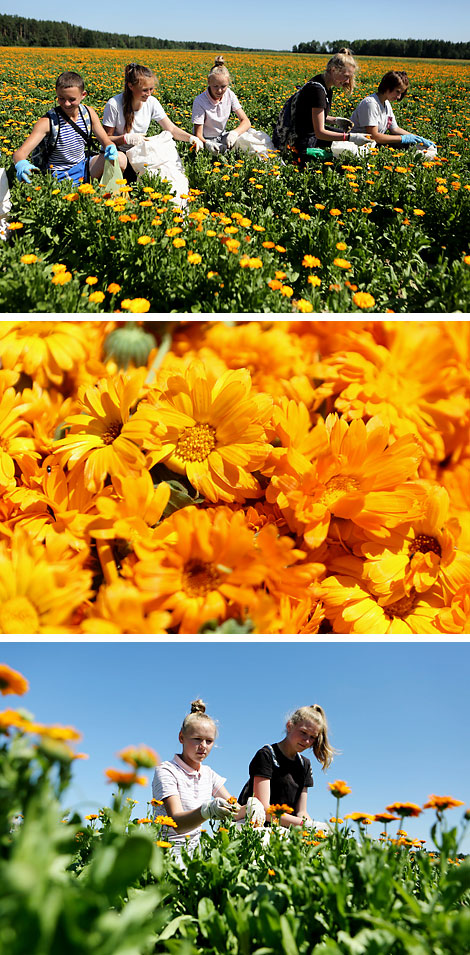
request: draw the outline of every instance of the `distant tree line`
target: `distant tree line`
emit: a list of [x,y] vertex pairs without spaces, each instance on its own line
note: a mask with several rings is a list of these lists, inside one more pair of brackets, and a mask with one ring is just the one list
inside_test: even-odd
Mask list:
[[461,42],[427,39],[392,39],[358,39],[353,41],[345,40],[328,41],[321,43],[315,40],[308,42],[302,42],[292,47],[293,53],[331,54],[342,47],[349,47],[356,55],[368,55],[397,57],[420,58],[470,59],[470,42]]
[[232,50],[239,48],[208,42],[186,41],[177,41],[140,35],[136,36],[93,30],[70,24],[64,21],[39,20],[12,15],[0,14],[0,46],[45,47],[117,48],[128,49],[199,49]]

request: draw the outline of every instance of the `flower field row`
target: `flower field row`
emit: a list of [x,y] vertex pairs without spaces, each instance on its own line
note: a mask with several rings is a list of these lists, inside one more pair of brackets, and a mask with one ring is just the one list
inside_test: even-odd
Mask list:
[[283,322],[69,322],[0,322],[0,633],[105,633],[426,634],[469,633],[470,603],[469,322]]
[[[394,68],[407,70],[411,82],[410,93],[396,109],[400,126],[435,140],[439,148],[435,160],[421,160],[416,153],[382,147],[369,156],[348,161],[314,162],[304,172],[275,153],[265,160],[237,152],[216,158],[205,152],[194,155],[186,144],[178,144],[190,187],[186,215],[172,204],[168,183],[148,176],[112,195],[98,184],[76,188],[46,178],[12,186],[11,241],[3,251],[0,278],[0,309],[7,312],[146,312],[441,312],[468,311],[470,299],[470,184],[468,154],[470,72],[467,63],[413,60],[394,63]],[[121,89],[124,64],[133,57],[130,51],[3,49],[0,115],[3,129],[1,162],[5,165],[34,122],[54,100],[54,81],[61,69],[79,69],[84,75],[90,103],[101,113],[107,98]],[[232,54],[229,64],[235,90],[254,127],[271,133],[281,106],[297,85],[325,66],[323,57],[302,55]],[[190,131],[191,101],[203,88],[213,54],[196,52],[145,51],[146,63],[161,77],[157,94],[172,120]],[[363,96],[375,90],[382,74],[391,67],[389,60],[359,58],[361,67],[354,95],[336,91],[333,111],[348,116]],[[57,262],[66,266],[59,281],[52,268]],[[97,280],[92,291],[85,281],[90,274]]]
[[[32,715],[12,708],[0,712],[0,912],[0,947],[12,955],[54,955],[57,951],[88,955],[141,955],[167,953],[186,955],[363,955],[461,955],[469,949],[470,863],[460,850],[468,825],[469,810],[464,811],[461,825],[449,826],[446,813],[464,804],[451,796],[430,796],[424,809],[435,812],[429,848],[402,830],[403,820],[420,814],[421,807],[402,801],[373,816],[359,812],[345,813],[353,828],[338,819],[338,803],[351,790],[341,779],[329,785],[336,800],[336,814],[323,832],[275,826],[267,830],[232,823],[202,834],[200,850],[191,857],[183,850],[184,867],[176,865],[169,842],[161,838],[162,827],[172,822],[152,799],[142,817],[130,795],[132,783],[147,785],[141,769],[155,765],[156,755],[146,746],[128,747],[119,754],[134,772],[107,771],[116,789],[109,806],[83,816],[63,809],[77,754],[73,747],[81,734],[72,727],[37,723]],[[0,692],[23,694],[28,682],[11,668],[0,664]],[[376,840],[367,835],[372,818],[386,828]],[[398,817],[400,829],[393,838],[385,830]]]

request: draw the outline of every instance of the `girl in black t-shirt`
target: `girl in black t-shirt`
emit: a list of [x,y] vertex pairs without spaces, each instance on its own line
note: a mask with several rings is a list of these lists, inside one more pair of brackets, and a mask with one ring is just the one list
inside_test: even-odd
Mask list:
[[[312,820],[307,811],[307,800],[308,788],[313,786],[313,780],[310,760],[302,755],[304,750],[312,748],[315,756],[325,770],[330,765],[335,751],[329,743],[327,721],[323,710],[318,704],[298,708],[286,722],[286,735],[280,742],[262,747],[251,760],[249,768],[250,777],[237,801],[244,806],[250,796],[255,796],[262,804],[265,810],[274,805],[286,805],[293,809],[293,814],[284,813],[280,818],[281,825],[314,827],[320,825]],[[265,819],[270,822],[271,816],[268,812]]]
[[[327,64],[325,72],[310,79],[299,91],[296,99],[294,123],[295,133],[295,147],[300,155],[301,160],[306,161],[306,149],[310,147],[327,148],[335,141],[349,140],[359,145],[366,143],[369,138],[363,134],[348,133],[353,123],[340,117],[330,116],[334,86],[352,92],[358,67],[351,52],[345,47],[333,55]],[[328,128],[337,123],[337,129]]]

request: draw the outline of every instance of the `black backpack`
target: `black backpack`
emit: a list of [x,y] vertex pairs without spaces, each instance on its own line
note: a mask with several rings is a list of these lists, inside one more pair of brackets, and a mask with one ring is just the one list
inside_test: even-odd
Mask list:
[[[280,150],[284,151],[293,146],[298,138],[295,126],[296,109],[299,95],[304,86],[301,86],[292,94],[281,109],[278,119],[273,131],[272,141],[275,147]],[[317,81],[309,80],[307,85],[320,86],[326,92],[324,86]]]
[[80,104],[79,107],[80,114],[85,122],[87,133],[73,122],[59,107],[53,107],[44,115],[49,119],[50,127],[49,132],[34,149],[31,154],[30,159],[31,163],[39,168],[41,172],[46,173],[49,168],[49,160],[57,144],[60,134],[61,120],[65,121],[73,127],[85,141],[86,145],[86,152],[87,166],[90,158],[92,143],[92,122],[90,113],[87,107]]

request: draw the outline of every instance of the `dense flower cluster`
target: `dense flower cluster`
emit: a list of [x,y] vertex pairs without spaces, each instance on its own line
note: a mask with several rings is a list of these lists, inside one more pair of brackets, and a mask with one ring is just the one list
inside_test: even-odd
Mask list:
[[[470,506],[469,390],[470,327],[468,322],[208,321],[128,322],[130,351],[126,344],[127,322],[1,322],[0,336],[0,633],[192,633],[202,632],[288,634],[342,633],[387,635],[468,633],[470,614]],[[108,344],[119,330],[121,368]]]

